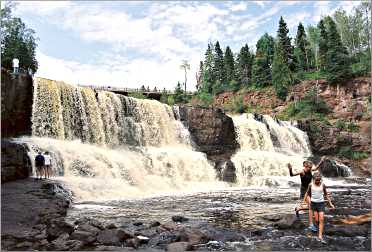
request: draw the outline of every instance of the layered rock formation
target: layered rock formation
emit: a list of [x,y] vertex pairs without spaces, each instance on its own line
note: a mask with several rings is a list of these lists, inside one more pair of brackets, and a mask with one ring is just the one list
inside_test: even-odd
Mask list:
[[2,140],[1,143],[1,183],[3,183],[19,179],[23,179],[29,177],[32,172],[32,168],[31,161],[28,155],[28,149],[26,145],[10,141],[11,140]]
[[230,160],[231,157],[239,147],[239,145],[236,140],[236,135],[232,119],[225,114],[221,109],[213,109],[197,107],[191,107],[181,106],[179,109],[180,115],[180,119],[186,126],[189,130],[193,141],[196,145],[197,150],[206,153],[209,160],[213,161],[221,179],[228,181],[235,181],[235,168],[233,164]]
[[15,137],[23,135],[30,135],[32,131],[31,126],[31,122],[33,98],[33,90],[32,77],[25,74],[14,75],[2,68],[1,73],[1,130],[2,138],[7,137]]

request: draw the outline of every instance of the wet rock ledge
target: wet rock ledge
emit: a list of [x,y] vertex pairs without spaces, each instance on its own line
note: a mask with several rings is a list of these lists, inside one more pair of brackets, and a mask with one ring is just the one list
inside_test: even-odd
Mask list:
[[33,177],[28,179],[18,180],[2,184],[1,193],[1,245],[3,250],[43,250],[47,249],[51,250],[49,243],[52,239],[58,236],[60,232],[74,228],[71,224],[65,223],[64,218],[72,201],[72,193],[60,182],[48,180],[35,180]]

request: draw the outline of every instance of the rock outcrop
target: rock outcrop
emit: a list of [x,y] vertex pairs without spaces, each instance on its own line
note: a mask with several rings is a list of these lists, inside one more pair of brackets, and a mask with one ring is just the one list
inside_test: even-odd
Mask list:
[[232,172],[226,171],[222,171],[222,167],[226,167],[234,171],[234,168],[230,159],[239,147],[239,145],[236,140],[236,135],[232,119],[229,117],[220,109],[180,106],[179,111],[180,119],[189,130],[193,142],[196,146],[197,150],[207,154],[207,158],[215,163],[216,170],[220,172],[220,178],[228,181],[232,181],[235,179],[230,176],[228,178],[223,176],[224,173],[230,174]]
[[19,179],[23,179],[29,177],[32,172],[32,168],[31,161],[28,155],[28,148],[26,144],[19,143],[9,140],[2,139],[1,144],[1,183],[3,183]]
[[31,135],[32,131],[31,124],[33,97],[33,84],[32,77],[26,74],[14,75],[2,68],[1,73],[1,131],[2,137],[15,137],[23,135]]

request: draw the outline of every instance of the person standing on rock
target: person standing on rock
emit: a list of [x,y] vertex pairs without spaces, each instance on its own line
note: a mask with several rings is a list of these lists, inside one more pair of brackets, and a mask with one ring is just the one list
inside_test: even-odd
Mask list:
[[36,172],[37,179],[42,179],[42,176],[44,172],[45,168],[44,169],[45,163],[45,159],[43,155],[42,155],[40,151],[39,151],[35,158],[35,162]]
[[[306,192],[310,183],[311,183],[313,177],[312,175],[312,171],[316,171],[318,170],[325,159],[324,155],[320,161],[315,168],[311,168],[313,167],[313,163],[311,161],[305,160],[303,163],[303,170],[297,173],[293,173],[292,168],[292,166],[289,162],[287,166],[288,166],[289,172],[291,177],[300,175],[301,182],[300,193],[300,200],[303,199],[307,202],[307,207],[310,205],[310,199],[308,198],[304,198]],[[295,207],[296,215],[299,216],[299,211],[307,209],[308,208],[299,207],[300,208]]]
[[[318,171],[314,175],[314,179],[313,183],[309,184],[308,189],[304,197],[310,197],[311,202],[309,212],[309,229],[314,232],[318,231],[317,227],[313,223],[313,213],[314,211],[315,219],[316,223],[319,223],[319,228],[318,237],[322,243],[325,243],[322,236],[323,235],[324,225],[325,200],[326,197],[330,206],[333,210],[335,208],[331,201],[331,199],[328,194],[325,185],[321,181],[321,175]],[[304,202],[305,204],[305,199]]]
[[45,168],[45,178],[49,178],[51,174],[51,156],[50,156],[48,151],[46,151],[44,155],[45,163],[44,162]]

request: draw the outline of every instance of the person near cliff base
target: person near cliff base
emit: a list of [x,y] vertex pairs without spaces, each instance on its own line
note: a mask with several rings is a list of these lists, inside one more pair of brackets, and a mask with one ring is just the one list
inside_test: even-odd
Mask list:
[[49,178],[51,174],[52,170],[51,172],[51,157],[48,151],[46,151],[44,155],[45,163],[45,178]]
[[42,176],[45,171],[45,167],[44,169],[45,163],[45,159],[43,155],[42,155],[40,151],[39,151],[35,158],[35,162],[36,172],[37,179],[42,179]]
[[306,203],[306,205],[299,205],[301,206],[295,208],[296,214],[298,218],[299,216],[299,211],[308,209],[308,208],[310,204],[310,199],[308,198],[304,198],[306,192],[309,184],[311,183],[313,177],[312,175],[312,171],[316,171],[318,170],[325,159],[324,155],[318,164],[313,168],[313,164],[310,160],[305,160],[303,163],[303,170],[297,173],[293,173],[292,168],[292,166],[289,162],[287,166],[288,166],[289,172],[291,177],[300,175],[301,182],[300,193],[300,200],[303,199]]
[[[321,174],[317,171],[314,175],[313,183],[309,184],[305,197],[310,197],[311,202],[309,212],[309,229],[314,232],[318,232],[318,239],[323,243],[327,243],[323,239],[324,222],[325,202],[326,198],[332,210],[335,208],[328,193],[327,192],[326,187],[324,183],[322,183]],[[314,214],[315,220],[318,224],[319,230],[313,223],[313,212]],[[305,199],[304,202],[305,204]]]
[[19,60],[16,58],[14,58],[12,62],[13,64],[13,72],[14,74],[18,74],[19,70]]

